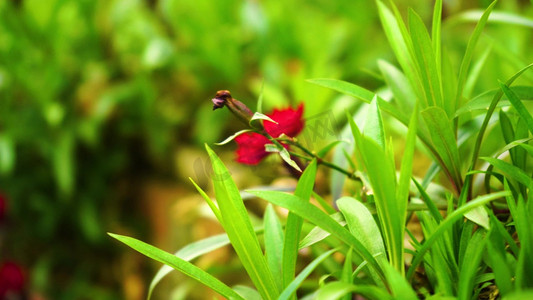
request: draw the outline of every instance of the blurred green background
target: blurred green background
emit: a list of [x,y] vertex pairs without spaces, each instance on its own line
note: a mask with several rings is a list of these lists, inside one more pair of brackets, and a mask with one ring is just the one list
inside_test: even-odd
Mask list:
[[[204,187],[208,187],[208,173],[203,144],[220,141],[242,127],[227,111],[212,112],[211,99],[217,90],[226,89],[253,109],[259,94],[263,91],[266,110],[305,101],[306,117],[331,110],[340,124],[345,109],[354,109],[357,102],[306,82],[306,79],[323,77],[347,80],[376,91],[385,84],[377,69],[378,58],[395,63],[380,26],[374,1],[162,0],[143,1],[137,0],[2,0],[0,4],[0,192],[6,200],[6,215],[0,226],[0,261],[11,260],[21,265],[27,277],[25,293],[31,299],[143,299],[149,282],[159,265],[120,245],[106,236],[107,231],[130,235],[172,252],[189,242],[221,231],[203,211],[186,177],[192,177]],[[479,56],[488,46],[492,47],[483,75],[472,89],[472,95],[490,89],[533,60],[532,15],[531,1],[505,1],[498,4],[497,11],[528,17],[522,25],[490,24],[482,38]],[[474,23],[452,18],[465,10],[486,8],[490,1],[445,1],[443,40],[457,69]],[[239,186],[273,183],[278,170],[274,169],[258,174],[258,169],[235,166],[233,159],[234,144],[215,148],[231,166]],[[430,0],[397,1],[403,14],[411,6],[430,24],[433,5]],[[197,263],[214,274],[227,272],[238,264],[223,260],[227,253],[220,253],[218,258]],[[169,299],[176,286],[173,281],[156,290],[160,299]]]

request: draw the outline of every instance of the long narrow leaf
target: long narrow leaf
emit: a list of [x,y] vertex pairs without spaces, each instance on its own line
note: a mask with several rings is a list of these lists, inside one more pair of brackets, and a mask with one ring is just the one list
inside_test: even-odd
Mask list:
[[525,122],[530,132],[533,134],[533,118],[531,114],[518,97],[506,84],[500,82],[500,86],[503,91],[508,98],[511,103],[520,116]]
[[133,238],[116,234],[108,233],[112,237],[125,244],[148,257],[170,266],[175,269],[180,271],[192,278],[209,287],[223,296],[227,298],[236,299],[244,299],[229,287],[211,275],[192,264],[169,253],[155,247]]
[[486,24],[490,14],[492,10],[497,2],[497,0],[494,0],[485,11],[479,20],[470,39],[468,43],[467,48],[460,67],[459,75],[457,92],[455,102],[455,109],[459,108],[462,101],[463,91],[467,76],[467,73],[473,56],[474,50],[476,46],[480,36]]
[[[176,256],[186,261],[190,261],[195,258],[230,244],[227,234],[222,234],[213,236],[187,245],[174,254]],[[150,299],[154,289],[161,280],[173,270],[173,268],[167,265],[161,267],[152,280],[149,286],[148,294],[147,299]]]
[[265,210],[264,221],[264,235],[265,253],[267,262],[279,289],[282,290],[282,256],[283,248],[282,248],[284,237],[282,225],[271,204],[269,204]]
[[222,225],[227,233],[233,247],[238,255],[240,260],[258,291],[264,299],[274,299],[278,297],[279,291],[264,256],[239,192],[231,177],[229,172],[217,155],[206,145],[206,149],[210,157],[213,169],[213,176],[212,180],[214,185],[215,194],[223,221]]
[[[296,262],[298,253],[298,247],[300,240],[301,231],[303,220],[299,215],[290,212],[287,218],[285,230],[285,237],[283,246],[282,265],[282,286],[285,287],[292,281],[295,275]],[[299,180],[296,188],[294,194],[302,199],[302,201],[309,201],[312,193],[316,175],[317,167],[317,163],[315,159],[306,168]]]

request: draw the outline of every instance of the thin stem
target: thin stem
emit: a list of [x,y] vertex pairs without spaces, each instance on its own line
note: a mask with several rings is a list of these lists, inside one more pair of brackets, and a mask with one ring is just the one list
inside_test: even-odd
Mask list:
[[296,141],[288,139],[278,139],[281,141],[285,142],[289,144],[297,147],[308,155],[312,157],[311,158],[296,154],[297,153],[291,152],[289,154],[294,155],[303,159],[310,160],[312,160],[312,158],[316,158],[317,159],[317,163],[328,167],[344,174],[350,179],[354,180],[355,181],[360,181],[362,180],[353,173],[339,166],[329,162],[325,161],[314,153]]

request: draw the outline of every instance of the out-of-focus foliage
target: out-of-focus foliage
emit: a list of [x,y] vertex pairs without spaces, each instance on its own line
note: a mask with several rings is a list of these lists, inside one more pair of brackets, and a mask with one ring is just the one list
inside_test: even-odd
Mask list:
[[[174,153],[195,145],[218,141],[239,126],[226,121],[228,113],[212,113],[210,99],[218,89],[230,89],[235,97],[251,106],[262,90],[265,100],[265,110],[301,101],[306,102],[306,116],[330,110],[342,116],[345,108],[352,108],[353,102],[330,91],[307,83],[305,79],[321,77],[344,79],[374,89],[384,84],[378,73],[377,59],[394,60],[380,26],[375,5],[372,1],[253,1],[170,0],[152,1],[128,0],[17,0],[0,2],[0,192],[6,196],[8,223],[1,224],[0,259],[16,259],[28,269],[28,289],[53,299],[115,299],[124,297],[123,264],[119,251],[104,235],[106,231],[134,233],[137,237],[146,236],[149,231],[145,210],[151,199],[145,199],[143,187],[153,181],[176,182],[181,168],[192,169],[191,165],[173,164]],[[495,48],[472,94],[494,87],[495,80],[506,78],[531,59],[531,28],[490,25],[481,43]],[[444,40],[451,46],[452,61],[463,53],[473,23],[450,23],[443,31]],[[485,8],[489,1],[474,1],[463,4],[458,1],[445,1],[445,18],[468,8]],[[429,20],[433,4],[428,1],[400,1],[400,8],[414,7],[424,20]],[[526,1],[503,1],[497,8],[503,11],[532,13]]]

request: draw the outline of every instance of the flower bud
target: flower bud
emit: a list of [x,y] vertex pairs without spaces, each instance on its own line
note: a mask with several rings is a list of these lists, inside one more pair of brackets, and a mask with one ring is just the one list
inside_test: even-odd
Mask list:
[[221,90],[216,93],[215,98],[212,99],[213,105],[213,110],[227,106],[230,111],[242,121],[248,125],[253,115],[251,111],[246,105],[239,101],[233,98],[232,97],[229,91],[225,90]]

